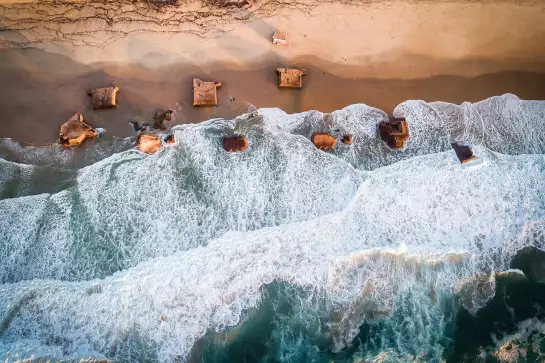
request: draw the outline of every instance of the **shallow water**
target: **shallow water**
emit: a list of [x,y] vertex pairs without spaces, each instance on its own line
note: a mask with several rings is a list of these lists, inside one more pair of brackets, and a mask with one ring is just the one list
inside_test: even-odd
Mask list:
[[[327,115],[314,111],[289,116],[278,109],[265,109],[230,120],[217,120],[175,127],[176,144],[148,157],[130,148],[130,139],[97,142],[81,153],[49,147],[22,147],[11,140],[1,139],[0,234],[0,359],[11,361],[18,358],[109,359],[113,361],[294,362],[363,361],[419,362],[504,360],[509,343],[531,360],[540,356],[545,334],[540,307],[545,308],[539,273],[508,272],[514,279],[504,278],[501,272],[545,262],[540,259],[513,267],[511,262],[524,247],[545,247],[545,101],[522,101],[510,94],[472,104],[455,105],[439,102],[406,101],[398,106],[393,115],[407,118],[411,137],[402,151],[390,151],[376,135],[377,123],[388,118],[384,112],[364,105],[353,105]],[[353,145],[340,144],[333,153],[318,151],[309,140],[314,131],[342,130],[354,134]],[[246,134],[250,145],[245,153],[227,153],[220,147],[223,135]],[[479,160],[462,166],[450,146],[451,141],[471,145]],[[528,296],[527,290],[537,292],[531,306],[513,307],[503,296]],[[468,343],[466,331],[479,333]],[[512,315],[519,307],[524,313]]]

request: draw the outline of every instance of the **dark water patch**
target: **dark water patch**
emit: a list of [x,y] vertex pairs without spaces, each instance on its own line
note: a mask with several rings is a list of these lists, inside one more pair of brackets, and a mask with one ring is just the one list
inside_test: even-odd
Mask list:
[[275,282],[264,287],[262,303],[255,309],[247,312],[241,323],[234,327],[228,328],[220,332],[209,331],[201,340],[196,343],[191,352],[190,362],[222,363],[233,362],[325,362],[330,360],[330,331],[328,327],[328,308],[329,302],[322,296],[317,296],[302,289],[289,284]]
[[19,197],[47,193],[52,194],[71,187],[75,183],[76,172],[71,170],[61,169],[49,166],[33,166],[23,165],[7,162],[0,160],[2,171],[0,174],[0,199],[14,198]]
[[[415,302],[419,299],[411,293],[405,294],[397,300],[398,307],[392,315],[361,324],[365,317],[349,315],[348,319],[355,319],[350,324],[360,325],[356,336],[347,341],[344,348],[338,349],[336,344],[347,327],[345,311],[341,309],[325,295],[315,291],[311,293],[301,288],[283,283],[273,283],[264,287],[262,303],[254,310],[247,312],[244,319],[238,325],[219,332],[210,331],[193,347],[190,362],[216,363],[239,362],[353,362],[355,358],[372,361],[383,352],[390,350],[389,358],[402,362],[409,358],[421,362],[439,362],[437,351],[440,347],[447,348],[453,343],[443,333],[441,319],[451,319],[454,315],[455,311],[452,297],[440,303],[443,315],[426,314],[427,303],[419,304]],[[429,351],[423,353],[417,348],[425,349],[429,347]]]
[[545,251],[539,249],[535,247],[524,247],[515,257],[511,263],[511,268],[521,270],[527,278],[536,283],[540,283],[545,284]]
[[398,362],[412,361],[417,362],[441,362],[440,356],[442,351],[448,351],[453,343],[444,333],[449,327],[448,323],[455,314],[457,305],[452,295],[437,296],[428,296],[420,294],[416,289],[402,294],[396,300],[396,307],[391,315],[373,319],[367,319],[359,326],[358,333],[351,342],[339,352],[329,354],[330,359],[336,362],[353,362],[355,358],[373,362],[377,361]]
[[91,165],[112,155],[118,153],[131,149],[135,143],[135,139],[129,137],[125,138],[113,137],[107,133],[96,139],[89,140],[78,147],[66,147],[54,142],[42,145],[26,144],[7,138],[0,138],[0,158],[10,162],[21,164],[46,167],[53,167],[65,169],[78,169]]
[[[519,323],[529,319],[545,322],[545,286],[535,282],[516,272],[497,274],[496,281],[496,292],[494,297],[481,309],[474,315],[470,314],[466,309],[462,308],[458,311],[455,321],[455,328],[453,332],[454,349],[452,353],[446,357],[446,362],[475,362],[480,361],[495,362],[499,360],[492,355],[496,346],[495,340],[500,340],[504,337],[517,331]],[[527,362],[533,362],[529,355]]]
[[[493,298],[474,315],[460,305],[457,295],[430,296],[424,297],[415,290],[401,294],[396,300],[396,308],[391,315],[369,320],[362,316],[349,316],[359,322],[358,334],[341,349],[336,349],[333,343],[340,327],[335,306],[325,295],[310,293],[301,288],[282,283],[273,283],[263,287],[263,301],[256,309],[246,312],[241,322],[235,326],[219,331],[210,331],[193,346],[190,362],[220,363],[233,362],[352,362],[356,359],[374,361],[380,357],[389,362],[404,362],[408,360],[418,362],[538,362],[545,357],[541,352],[545,352],[545,334],[537,329],[533,332],[533,326],[541,322],[545,323],[545,287],[516,272],[507,272],[496,275],[496,292]],[[520,324],[529,321],[529,334],[509,339],[521,329]],[[513,361],[505,357],[519,357]],[[503,340],[509,342],[499,346]]]

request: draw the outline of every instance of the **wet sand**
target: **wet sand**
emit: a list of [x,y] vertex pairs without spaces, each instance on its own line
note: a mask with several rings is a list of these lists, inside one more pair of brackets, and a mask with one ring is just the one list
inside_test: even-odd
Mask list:
[[[303,62],[299,64],[309,71],[304,78],[304,88],[299,90],[277,88],[278,79],[274,64],[257,64],[255,69],[246,71],[225,70],[219,64],[215,70],[208,72],[182,65],[152,70],[136,65],[124,66],[122,74],[113,75],[77,63],[64,56],[36,50],[0,50],[0,63],[12,65],[0,67],[0,77],[11,86],[0,89],[0,107],[3,121],[2,136],[30,143],[43,143],[54,142],[58,134],[58,127],[76,111],[81,111],[89,124],[107,129],[107,136],[125,136],[133,134],[128,120],[151,120],[156,109],[170,107],[177,110],[176,123],[193,123],[217,117],[232,118],[247,111],[250,104],[256,107],[278,107],[290,113],[312,110],[328,112],[356,103],[364,103],[391,113],[396,105],[408,99],[441,100],[456,103],[467,101],[478,101],[494,95],[513,93],[524,99],[545,99],[545,73],[534,73],[513,71],[488,74],[470,78],[444,75],[420,79],[401,80],[397,79],[344,78],[327,73],[327,66]],[[219,107],[192,107],[192,83],[193,76],[222,81],[222,87],[219,91]],[[92,111],[86,89],[106,85],[115,80],[121,90],[118,95],[118,108]],[[60,66],[64,70],[73,69],[76,74],[61,75],[48,73],[47,68],[40,70],[37,65],[28,64],[33,59]],[[27,61],[23,65],[12,58],[22,57]]]
[[[545,23],[537,21],[545,14],[545,6],[531,1],[490,3],[462,1],[437,4],[432,3],[382,2],[354,6],[334,4],[308,8],[306,13],[298,8],[235,21],[224,16],[220,25],[228,30],[214,32],[208,23],[206,37],[179,30],[184,24],[162,26],[163,33],[156,33],[157,24],[139,24],[147,31],[122,34],[106,45],[99,47],[95,44],[72,44],[91,27],[103,27],[98,19],[87,20],[82,24],[64,24],[57,18],[64,33],[42,31],[51,41],[38,42],[31,34],[17,40],[12,30],[2,35],[4,49],[0,49],[0,111],[3,126],[0,136],[30,143],[47,143],[56,141],[60,125],[76,112],[82,112],[89,124],[107,129],[107,136],[127,136],[133,134],[127,120],[150,120],[157,108],[175,108],[177,123],[197,122],[216,117],[231,118],[248,110],[249,104],[259,107],[278,107],[290,113],[315,109],[326,113],[356,103],[364,103],[390,113],[397,104],[409,99],[453,102],[476,101],[505,93],[513,93],[523,99],[545,99],[545,44]],[[192,77],[221,81],[223,85],[219,92],[219,106],[200,108],[192,107]],[[113,81],[120,87],[118,108],[92,111],[86,89],[108,85]],[[302,90],[278,89],[277,67],[294,67],[307,69]],[[13,11],[3,26],[23,27],[24,21],[15,22],[16,14],[23,19],[44,17],[30,4],[23,15]],[[275,28],[290,31],[290,43],[286,48],[270,45],[270,36]],[[95,40],[108,40],[117,24],[115,20],[93,36]],[[224,15],[239,11],[251,13],[251,9],[221,9]],[[12,8],[13,4],[2,7],[4,14]],[[41,5],[56,10],[60,5]],[[16,46],[33,47],[20,50]]]

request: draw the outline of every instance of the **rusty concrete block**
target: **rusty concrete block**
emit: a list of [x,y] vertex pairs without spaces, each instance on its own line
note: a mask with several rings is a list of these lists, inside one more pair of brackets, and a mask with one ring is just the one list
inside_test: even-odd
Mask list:
[[409,134],[408,127],[407,123],[405,119],[395,119],[390,121],[383,121],[379,123],[379,133],[382,140],[386,142],[389,147],[394,150],[401,149],[406,141],[408,140]]
[[279,75],[279,88],[302,88],[302,77],[306,74],[306,70],[295,69],[283,68],[276,68]]
[[112,87],[100,88],[88,90],[88,94],[92,97],[92,105],[93,109],[111,108],[117,106],[117,102],[116,97],[119,89],[116,85]]
[[193,106],[214,106],[218,104],[217,89],[221,87],[221,82],[205,82],[199,79],[195,78],[193,80],[193,87],[194,97]]
[[473,152],[469,146],[461,145],[460,145],[456,143],[451,143],[451,145],[455,152],[460,162],[460,163],[464,164],[476,159],[476,157]]
[[83,117],[80,113],[76,113],[66,122],[61,126],[59,134],[60,140],[61,145],[66,146],[78,146],[82,144],[86,139],[90,138],[94,138],[98,136],[98,133],[91,127],[84,122],[83,121]]

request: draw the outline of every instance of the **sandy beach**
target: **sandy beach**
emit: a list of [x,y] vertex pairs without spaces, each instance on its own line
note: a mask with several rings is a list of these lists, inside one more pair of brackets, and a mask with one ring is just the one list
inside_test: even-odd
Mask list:
[[[364,103],[390,113],[397,104],[409,99],[454,102],[475,101],[505,93],[513,93],[523,99],[545,99],[545,13],[545,4],[539,1],[377,1],[341,3],[283,2],[259,1],[226,7],[194,0],[174,6],[152,6],[146,3],[116,2],[2,2],[0,8],[0,80],[0,107],[3,128],[0,136],[30,143],[55,143],[59,126],[76,112],[82,112],[88,123],[107,129],[107,136],[133,135],[128,119],[150,120],[158,107],[176,109],[176,123],[193,123],[216,117],[229,118],[248,111],[248,107],[278,107],[290,113],[315,109],[326,113],[356,103]],[[196,108],[192,106],[192,77],[223,82],[217,107]],[[113,81],[119,86],[119,105],[116,109],[92,111],[86,89],[108,85]],[[277,67],[294,67],[308,70],[300,90],[278,89]],[[289,32],[289,45],[278,46],[271,44],[271,35],[276,30]]]
[[[415,362],[545,362],[545,82],[545,0],[0,0],[0,243],[0,362],[111,362],[204,363]],[[274,32],[289,32],[287,46],[273,45]],[[154,120],[154,131],[139,124]]]

